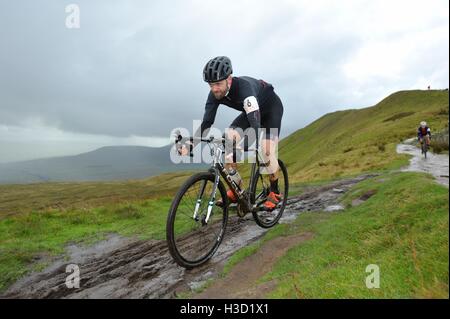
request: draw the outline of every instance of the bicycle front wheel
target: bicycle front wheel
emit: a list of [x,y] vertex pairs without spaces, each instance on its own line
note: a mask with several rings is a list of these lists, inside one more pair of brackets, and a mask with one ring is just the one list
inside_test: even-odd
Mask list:
[[422,146],[422,154],[424,154],[424,157],[427,158],[428,145],[427,145],[426,141],[423,141]]
[[278,185],[281,197],[275,209],[268,211],[264,208],[264,204],[270,192],[270,180],[268,174],[261,174],[261,172],[257,171],[251,187],[251,199],[253,204],[256,204],[257,210],[252,214],[255,220],[258,225],[264,228],[269,228],[273,226],[278,222],[282,215],[286,206],[289,186],[287,169],[282,161],[278,160],[279,167],[278,176]]
[[175,196],[168,214],[166,230],[166,236],[170,253],[176,262],[181,266],[189,269],[205,263],[212,257],[218,248],[223,238],[227,224],[228,212],[228,205],[217,206],[215,203],[220,199],[227,205],[226,189],[220,180],[216,190],[214,192],[215,175],[210,172],[203,172],[195,175],[188,179]]

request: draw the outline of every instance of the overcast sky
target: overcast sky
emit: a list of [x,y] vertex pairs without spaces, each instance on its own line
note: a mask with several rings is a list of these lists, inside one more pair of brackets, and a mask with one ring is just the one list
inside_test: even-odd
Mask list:
[[[138,145],[161,146],[167,143],[171,129],[184,126],[192,131],[192,120],[202,118],[208,87],[202,80],[202,69],[207,60],[219,54],[231,57],[235,76],[246,75],[263,79],[273,84],[285,107],[281,135],[286,136],[330,111],[371,106],[393,92],[406,89],[447,88],[449,83],[449,0],[414,0],[278,1],[120,1],[0,0],[0,162],[79,153],[107,145]],[[218,111],[215,126],[224,129],[239,113],[222,105]],[[74,11],[66,12],[66,5],[76,3],[80,10],[80,28],[67,28],[66,21]]]

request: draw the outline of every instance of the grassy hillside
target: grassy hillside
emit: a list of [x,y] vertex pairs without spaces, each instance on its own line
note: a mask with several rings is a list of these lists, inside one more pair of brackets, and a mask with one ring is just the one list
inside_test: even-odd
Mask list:
[[28,184],[0,185],[0,220],[8,216],[20,215],[34,211],[64,211],[72,209],[88,209],[105,205],[111,205],[129,202],[139,201],[162,197],[163,196],[173,196],[179,187],[195,171],[185,171],[183,172],[167,173],[158,176],[140,180],[134,180],[103,182],[59,182]]
[[[423,119],[427,120],[434,131],[440,131],[448,122],[448,91],[401,91],[393,94],[374,106],[365,109],[341,111],[325,115],[306,127],[295,132],[280,142],[279,156],[287,163],[291,183],[329,180],[341,176],[397,166],[406,162],[407,156],[396,154],[395,144],[407,137],[414,136],[417,125]],[[59,182],[16,185],[0,185],[0,217],[33,211],[44,211],[50,209],[88,208],[108,204],[147,199],[174,193],[191,172],[166,173],[152,178],[136,180],[101,182],[85,182],[71,183]],[[246,170],[242,167],[241,175],[246,176]]]
[[406,138],[415,136],[417,128],[422,120],[427,121],[434,132],[442,130],[448,123],[448,116],[449,98],[448,91],[438,91],[400,91],[389,96],[374,106],[362,109],[341,111],[327,114],[304,128],[300,129],[281,141],[279,149],[279,156],[287,163],[291,181],[309,181],[336,178],[343,175],[349,175],[367,171],[396,167],[405,162],[406,156],[395,153],[395,145]]
[[[289,250],[287,254],[278,260],[271,272],[260,279],[259,284],[271,281],[276,283],[276,287],[266,296],[270,298],[448,298],[449,294],[448,262],[449,254],[449,197],[448,188],[435,183],[429,175],[414,173],[386,173],[375,179],[370,179],[361,183],[345,196],[342,203],[347,204],[347,210],[338,213],[304,212],[291,224],[281,224],[269,231],[261,241],[242,249],[231,258],[229,264],[225,268],[225,273],[236,264],[276,237],[309,232],[315,233],[313,239],[296,246]],[[366,270],[367,265],[378,265],[380,272],[380,288],[368,289],[366,285],[366,277],[370,275]],[[362,204],[354,208],[350,204],[353,200],[368,192],[376,193]]]

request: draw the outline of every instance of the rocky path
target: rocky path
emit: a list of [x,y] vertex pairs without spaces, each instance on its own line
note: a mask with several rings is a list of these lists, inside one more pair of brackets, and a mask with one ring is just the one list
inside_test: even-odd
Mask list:
[[448,187],[449,185],[449,155],[443,155],[435,154],[428,152],[426,160],[421,153],[421,150],[412,144],[417,139],[408,139],[404,143],[397,145],[397,152],[399,153],[412,155],[409,166],[402,169],[404,171],[410,171],[423,172],[432,174],[435,178],[437,182]]

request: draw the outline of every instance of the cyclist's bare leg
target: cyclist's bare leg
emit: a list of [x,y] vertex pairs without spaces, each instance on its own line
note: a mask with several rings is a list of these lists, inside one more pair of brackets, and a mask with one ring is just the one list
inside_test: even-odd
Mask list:
[[[237,163],[233,161],[233,153],[231,152],[232,153],[225,153],[226,159],[225,167],[228,171],[232,168],[237,171]],[[237,145],[241,141],[241,137],[238,131],[234,129],[228,129],[227,134],[227,138],[231,141],[235,140]],[[239,186],[242,186],[242,179],[241,181]]]
[[264,204],[264,208],[269,211],[273,211],[281,199],[281,193],[279,187],[278,181],[279,173],[279,167],[278,163],[277,152],[278,138],[271,136],[272,137],[263,139],[262,144],[262,156],[266,166],[262,168],[262,174],[269,174],[270,186],[270,191]]
[[279,172],[278,158],[277,157],[278,138],[276,137],[269,139],[263,139],[262,145],[263,155],[264,160],[266,164],[269,163],[268,167],[265,168],[264,171],[269,174],[269,178],[272,182],[277,180],[279,176],[278,172]]

